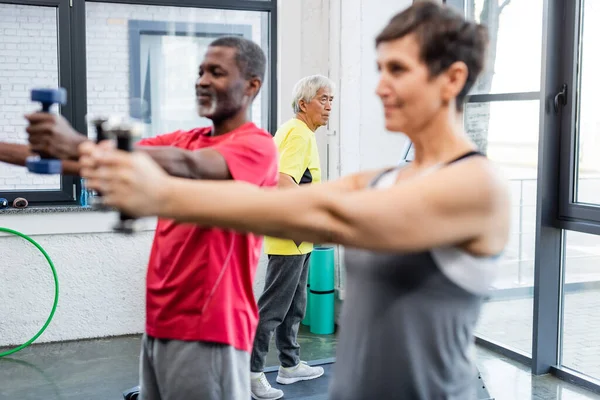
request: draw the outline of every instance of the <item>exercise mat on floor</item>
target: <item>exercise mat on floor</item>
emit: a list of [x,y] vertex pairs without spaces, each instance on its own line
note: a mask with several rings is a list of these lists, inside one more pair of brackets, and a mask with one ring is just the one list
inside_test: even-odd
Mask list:
[[[281,385],[276,383],[277,371],[277,367],[269,368],[265,370],[265,374],[268,380],[273,387],[285,391],[284,399],[313,400],[327,400],[328,389],[333,373],[334,359],[328,359],[327,361],[317,362],[310,362],[309,365],[319,365],[323,367],[325,372],[323,376],[314,380],[298,382],[290,385]],[[477,400],[495,400],[490,395],[478,370],[473,383],[477,386]]]

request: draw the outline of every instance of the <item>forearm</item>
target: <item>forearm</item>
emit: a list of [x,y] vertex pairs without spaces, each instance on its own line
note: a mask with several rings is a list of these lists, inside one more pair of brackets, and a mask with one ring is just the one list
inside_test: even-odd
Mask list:
[[0,161],[11,164],[21,166],[25,166],[26,161],[27,157],[32,155],[28,145],[11,143],[0,142]]
[[136,146],[135,150],[144,152],[150,156],[156,162],[170,175],[178,177],[186,178],[190,177],[189,169],[185,162],[185,159],[181,150],[174,147],[160,147],[140,146]]
[[[0,161],[3,162],[19,166],[25,166],[27,157],[34,155],[30,150],[28,145],[11,143],[0,142]],[[65,175],[79,175],[80,166],[78,161],[66,160],[62,160],[62,173]]]
[[135,149],[141,151],[149,155],[156,162],[171,176],[189,179],[210,179],[214,180],[223,179],[227,179],[230,177],[221,176],[223,173],[218,173],[210,167],[211,162],[206,162],[198,152],[189,151],[174,147],[160,146],[162,147],[140,146]]
[[79,176],[80,174],[81,165],[78,161],[68,160],[63,160],[62,163],[62,174],[64,175]]
[[[344,229],[344,223],[335,216],[334,193],[328,193],[318,189],[317,185],[285,190],[276,190],[262,189],[253,185],[240,182],[192,182],[180,179],[169,179],[167,183],[159,188],[162,192],[160,204],[159,216],[184,222],[188,222],[271,236],[286,238],[298,241],[319,242],[332,242]],[[290,213],[290,208],[297,211]]]

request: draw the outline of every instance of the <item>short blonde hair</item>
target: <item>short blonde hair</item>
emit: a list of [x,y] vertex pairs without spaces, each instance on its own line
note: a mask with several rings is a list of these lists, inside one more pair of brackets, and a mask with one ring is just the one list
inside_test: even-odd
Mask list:
[[331,79],[322,75],[311,75],[303,78],[295,84],[292,93],[293,97],[292,106],[294,113],[298,114],[302,111],[299,104],[301,100],[308,102],[312,101],[315,97],[320,89],[325,88],[329,89],[332,93],[335,89],[335,85]]

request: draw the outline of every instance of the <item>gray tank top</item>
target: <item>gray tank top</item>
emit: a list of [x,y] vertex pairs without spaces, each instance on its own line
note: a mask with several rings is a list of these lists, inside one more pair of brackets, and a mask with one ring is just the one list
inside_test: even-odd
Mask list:
[[[415,400],[470,400],[476,398],[474,379],[476,372],[473,361],[474,329],[479,315],[483,297],[496,275],[496,257],[476,257],[456,247],[445,247],[417,253],[388,253],[349,249],[345,249],[346,281],[346,298],[343,305],[334,377],[330,391],[330,400],[404,399]],[[386,172],[373,182],[373,187],[389,187],[395,183],[398,168]],[[478,153],[469,153],[461,159]]]

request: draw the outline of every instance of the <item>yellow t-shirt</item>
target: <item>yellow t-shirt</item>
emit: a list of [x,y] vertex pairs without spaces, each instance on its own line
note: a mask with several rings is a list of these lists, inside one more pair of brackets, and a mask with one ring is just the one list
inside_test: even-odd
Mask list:
[[[315,133],[309,129],[305,123],[295,118],[293,118],[281,126],[275,134],[274,139],[279,151],[279,172],[286,174],[293,178],[295,182],[301,185],[321,182],[321,178],[320,163]],[[293,255],[306,254],[311,252],[313,248],[313,243],[303,242],[298,245],[292,240],[269,237],[265,237],[265,253],[272,255]]]

